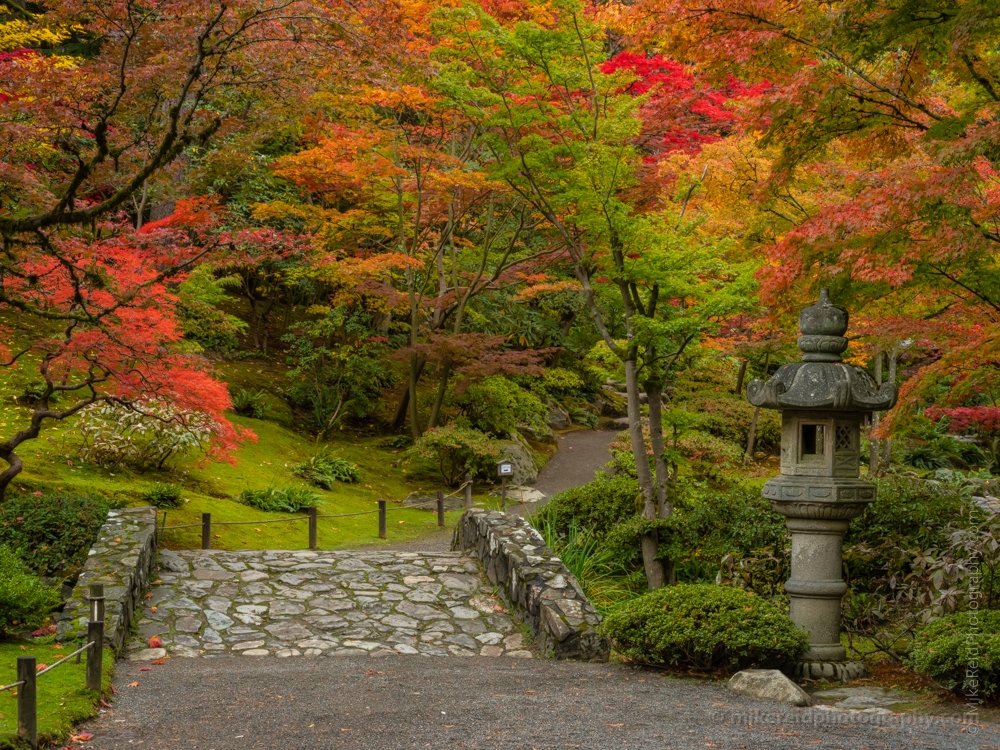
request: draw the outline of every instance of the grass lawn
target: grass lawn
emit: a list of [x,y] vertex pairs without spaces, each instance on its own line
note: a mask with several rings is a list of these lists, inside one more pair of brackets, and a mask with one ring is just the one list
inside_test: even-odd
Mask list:
[[[76,723],[96,714],[95,704],[98,697],[96,693],[85,688],[85,659],[78,666],[73,658],[37,679],[37,708],[39,743],[65,741]],[[51,664],[75,650],[76,646],[47,644],[0,642],[0,684],[6,685],[16,681],[16,661],[19,656],[35,656],[37,664]],[[13,691],[0,692],[0,749],[28,747],[26,743],[20,743],[17,737],[17,699]],[[106,649],[103,660],[103,691],[109,690],[114,661],[112,653]]]
[[[11,486],[10,493],[37,491],[95,493],[128,506],[146,505],[140,494],[155,481],[179,484],[184,490],[182,506],[167,511],[167,526],[201,523],[201,513],[211,512],[213,524],[228,521],[260,521],[290,517],[286,514],[261,512],[233,500],[243,489],[308,485],[319,497],[320,514],[353,513],[376,510],[378,499],[387,499],[393,509],[411,492],[444,489],[429,462],[409,461],[403,452],[380,446],[381,438],[342,432],[322,444],[271,419],[258,420],[230,414],[233,423],[253,430],[258,441],[246,441],[235,455],[235,464],[184,459],[169,471],[137,473],[126,470],[111,470],[80,462],[77,449],[79,439],[71,422],[61,423],[48,422],[40,438],[22,445],[20,452],[26,467]],[[300,549],[308,545],[307,523],[300,521],[213,528],[213,547],[229,549],[256,548]],[[323,448],[360,466],[361,482],[354,484],[339,484],[331,491],[313,487],[292,475],[292,467]],[[319,547],[338,548],[382,544],[377,535],[377,514],[320,520]],[[388,542],[407,541],[437,530],[435,512],[400,508],[389,513]],[[0,384],[0,436],[28,421],[29,410],[12,401],[19,388],[10,381]],[[163,545],[170,548],[200,547],[200,528],[166,531]],[[487,501],[485,485],[476,491],[477,501]],[[461,512],[449,512],[447,522],[450,527]],[[288,423],[289,415],[280,413],[280,422]]]

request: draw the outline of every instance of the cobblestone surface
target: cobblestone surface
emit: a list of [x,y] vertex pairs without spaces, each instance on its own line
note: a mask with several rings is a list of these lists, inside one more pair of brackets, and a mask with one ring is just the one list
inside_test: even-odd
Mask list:
[[[168,654],[175,657],[209,657],[214,656],[283,657],[394,653],[427,655],[532,657],[518,629],[480,576],[478,564],[460,552],[256,551],[162,551],[159,558],[159,579],[137,625],[139,638],[130,645],[130,660],[152,660]],[[163,647],[150,648],[147,640],[157,635]]]

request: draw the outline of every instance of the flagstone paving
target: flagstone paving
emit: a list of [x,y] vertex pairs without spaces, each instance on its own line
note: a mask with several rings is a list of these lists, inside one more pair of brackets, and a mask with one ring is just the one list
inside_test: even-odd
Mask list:
[[[477,564],[461,552],[353,551],[164,551],[159,555],[159,577],[138,624],[138,637],[130,646],[131,660],[149,660],[164,657],[306,657],[394,653],[433,656],[531,657],[520,632],[492,592],[492,587],[481,578]],[[161,647],[150,648],[148,640],[156,635],[162,642]]]

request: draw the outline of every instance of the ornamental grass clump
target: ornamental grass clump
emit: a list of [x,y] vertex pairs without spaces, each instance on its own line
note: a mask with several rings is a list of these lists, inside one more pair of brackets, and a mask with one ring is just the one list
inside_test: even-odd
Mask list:
[[928,676],[943,688],[967,696],[972,695],[995,699],[1000,697],[1000,610],[983,610],[976,612],[966,612],[954,614],[936,620],[923,627],[914,638],[909,660],[913,669]]
[[689,584],[664,587],[615,607],[605,617],[601,629],[621,655],[635,662],[681,668],[739,670],[749,667],[779,668],[797,661],[808,650],[808,639],[776,605],[744,590],[709,584]]

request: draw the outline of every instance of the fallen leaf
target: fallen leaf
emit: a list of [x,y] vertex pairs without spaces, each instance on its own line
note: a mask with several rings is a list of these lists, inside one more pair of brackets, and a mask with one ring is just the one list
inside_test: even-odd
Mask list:
[[151,612],[155,612],[157,611],[157,607],[156,606],[153,606],[149,608]]
[[616,723],[618,724],[610,723],[605,723],[604,726],[613,727],[621,727],[624,725],[621,723]]
[[128,687],[138,687],[140,683],[137,681],[128,684]]
[[42,663],[36,665],[36,672],[38,672],[48,668],[48,665]]
[[140,667],[138,671],[141,672],[147,671],[151,671],[151,667]]
[[164,663],[165,663],[165,659],[170,657],[162,657],[151,662],[151,664],[156,665],[160,665]]
[[152,636],[147,640],[147,644],[149,648],[160,648],[163,644],[162,639],[158,636]]

